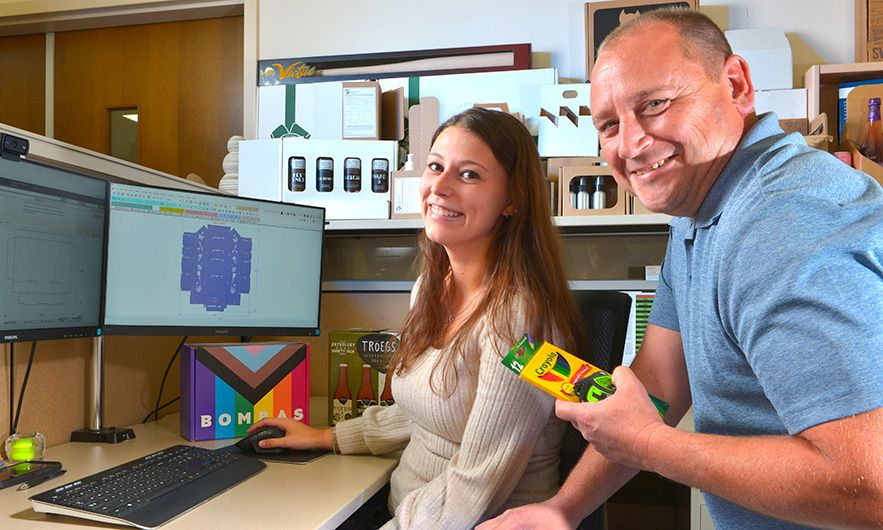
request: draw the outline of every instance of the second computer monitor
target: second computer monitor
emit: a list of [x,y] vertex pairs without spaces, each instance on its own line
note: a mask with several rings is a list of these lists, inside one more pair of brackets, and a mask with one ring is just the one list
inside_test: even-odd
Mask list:
[[0,158],[0,342],[10,342],[95,336],[100,334],[101,292],[104,238],[106,181],[41,163],[20,159]]
[[235,197],[116,183],[109,186],[104,329],[106,333],[225,335],[316,335],[319,331],[319,310],[324,219],[324,208],[262,201]]

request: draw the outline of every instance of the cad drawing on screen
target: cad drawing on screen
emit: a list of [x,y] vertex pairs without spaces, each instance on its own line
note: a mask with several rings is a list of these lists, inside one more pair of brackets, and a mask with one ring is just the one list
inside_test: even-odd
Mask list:
[[207,312],[223,312],[230,306],[239,306],[241,302],[241,295],[251,293],[252,238],[244,237],[231,227],[209,224],[194,232],[184,232],[182,238],[182,249],[180,285],[181,291],[190,293],[190,304],[202,305]]

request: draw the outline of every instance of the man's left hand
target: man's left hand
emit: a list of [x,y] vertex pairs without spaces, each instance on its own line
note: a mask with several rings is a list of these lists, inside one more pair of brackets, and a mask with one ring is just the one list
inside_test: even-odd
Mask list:
[[561,419],[572,423],[592,445],[594,449],[611,461],[636,469],[647,469],[648,453],[653,435],[657,430],[668,428],[652,403],[644,387],[631,370],[626,367],[617,367],[612,374],[613,382],[616,387],[615,394],[597,403],[578,403],[563,401],[556,401],[556,415]]

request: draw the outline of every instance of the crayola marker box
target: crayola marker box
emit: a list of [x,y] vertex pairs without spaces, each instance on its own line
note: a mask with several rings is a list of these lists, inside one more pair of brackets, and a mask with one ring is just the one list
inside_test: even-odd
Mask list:
[[[510,350],[503,359],[502,363],[526,381],[559,399],[574,402],[598,402],[613,394],[615,390],[610,374],[547,342],[535,341],[526,333]],[[668,409],[668,404],[654,396],[650,395],[651,400],[663,417]]]

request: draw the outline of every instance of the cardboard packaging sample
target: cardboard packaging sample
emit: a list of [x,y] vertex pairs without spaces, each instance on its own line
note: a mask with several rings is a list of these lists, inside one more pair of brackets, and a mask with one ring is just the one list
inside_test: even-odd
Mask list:
[[840,146],[846,148],[853,144],[859,147],[863,142],[866,129],[868,113],[868,101],[872,98],[883,98],[883,84],[868,84],[854,87],[846,96],[845,109],[846,119],[840,139]]
[[326,207],[326,219],[389,219],[389,174],[398,164],[398,141],[348,140],[325,140],[294,138],[250,140],[240,142],[239,183],[239,196]]
[[538,149],[541,157],[599,156],[598,135],[591,118],[589,106],[590,84],[559,84],[541,87],[541,107],[538,128]]
[[342,99],[341,114],[342,120],[341,135],[343,139],[362,140],[402,140],[404,136],[404,91],[402,87],[382,93],[380,84],[376,81],[346,81],[341,84]]
[[180,424],[182,436],[191,441],[243,437],[252,424],[265,417],[282,417],[293,418],[304,423],[309,423],[309,344],[295,342],[265,342],[261,343],[184,344],[181,350],[181,391]]
[[586,77],[590,78],[598,49],[604,38],[621,24],[630,19],[655,9],[671,7],[697,9],[699,0],[684,0],[680,1],[660,0],[609,0],[604,2],[594,1],[585,3],[586,65]]
[[630,206],[629,214],[634,215],[640,215],[651,214],[656,213],[649,210],[640,200],[637,196],[627,193],[627,201]]
[[741,29],[724,31],[734,53],[744,58],[749,66],[755,90],[793,89],[793,68],[791,47],[782,29]]
[[353,81],[342,83],[342,139],[356,139],[379,140],[381,132],[381,91],[380,84],[376,81]]
[[883,61],[883,0],[855,0],[855,57],[857,62]]
[[854,168],[864,172],[876,180],[883,186],[883,166],[870,160],[861,154],[858,149],[853,146],[849,150],[851,154]]
[[359,416],[368,406],[379,405],[388,406],[394,402],[390,388],[391,378],[387,377],[386,370],[390,357],[398,348],[398,336],[387,331],[357,331],[330,331],[329,336],[329,381],[328,420],[330,425]]
[[[573,402],[599,402],[616,392],[610,374],[547,342],[534,340],[526,333],[510,350],[503,359],[503,364],[529,383],[561,400]],[[650,395],[651,400],[662,417],[667,413],[669,406],[662,400]]]
[[624,215],[628,213],[629,207],[625,192],[616,182],[610,171],[609,167],[601,165],[601,159],[595,159],[596,163],[592,165],[580,166],[565,166],[560,168],[559,197],[561,216],[610,215]]
[[390,217],[393,219],[421,219],[421,203],[419,189],[422,173],[415,170],[397,171],[391,173],[392,190],[391,197],[391,213]]
[[875,97],[883,99],[883,84],[858,86],[848,94],[846,103],[847,117],[841,141],[841,148],[851,152],[853,167],[864,172],[879,182],[883,185],[883,166],[870,160],[859,152],[859,147],[863,142],[866,129],[868,110],[868,100]]
[[780,120],[803,119],[807,119],[807,92],[805,88],[800,88],[796,89],[768,90],[755,91],[755,109],[758,114],[771,111],[776,113]]

